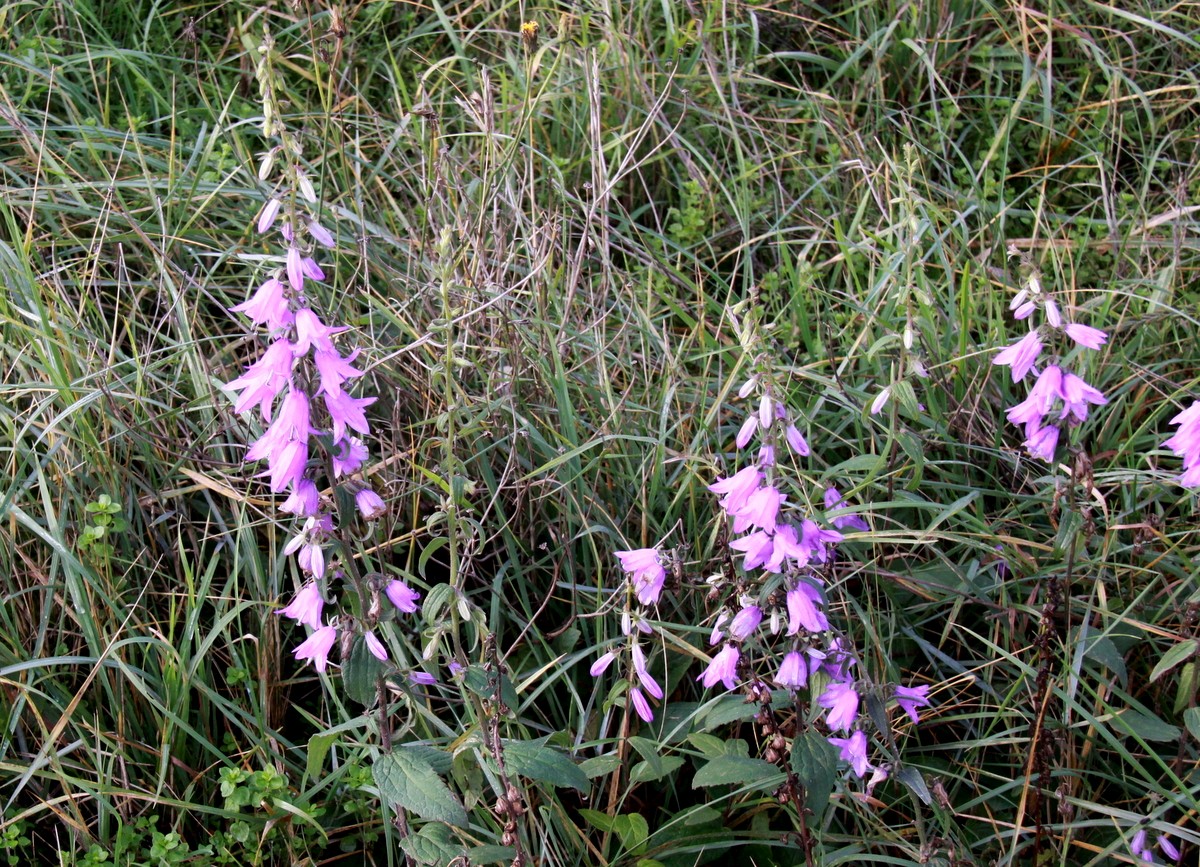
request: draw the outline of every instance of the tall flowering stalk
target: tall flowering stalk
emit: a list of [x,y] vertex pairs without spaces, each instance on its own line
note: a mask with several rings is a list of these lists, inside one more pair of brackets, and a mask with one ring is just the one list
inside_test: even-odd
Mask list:
[[[310,297],[312,287],[326,279],[326,271],[318,261],[319,249],[335,249],[335,238],[317,219],[318,195],[303,165],[301,141],[286,125],[279,110],[272,61],[272,40],[265,36],[256,69],[264,106],[263,134],[272,143],[258,167],[258,178],[273,187],[254,224],[260,236],[275,231],[284,253],[249,300],[230,308],[264,329],[268,346],[259,359],[225,387],[236,394],[235,413],[260,416],[266,430],[247,448],[246,462],[266,462],[262,475],[273,493],[287,495],[278,508],[299,522],[298,530],[283,548],[309,579],[280,613],[314,630],[293,652],[298,660],[309,660],[322,673],[340,636],[344,655],[357,634],[374,657],[387,660],[387,650],[372,630],[381,616],[380,595],[385,595],[400,612],[414,612],[419,595],[398,579],[386,583],[380,575],[360,577],[352,559],[344,556],[337,530],[336,498],[321,495],[321,482],[352,497],[362,520],[374,521],[386,513],[386,505],[361,472],[370,453],[362,438],[371,434],[365,411],[377,397],[354,397],[350,388],[363,371],[354,365],[359,349],[343,352],[338,339],[351,329],[323,322]],[[357,617],[323,618],[331,578],[351,581],[360,598]]]
[[[725,576],[716,576],[717,590],[731,584],[710,636],[710,646],[720,646],[697,679],[706,687],[743,688],[749,699],[763,705],[759,717],[765,736],[776,732],[769,712],[771,688],[760,676],[764,664],[774,685],[795,693],[806,692],[824,712],[822,719],[829,741],[860,779],[871,772],[868,791],[887,776],[887,766],[872,764],[868,725],[860,712],[864,695],[881,693],[867,678],[847,640],[836,632],[828,617],[826,576],[846,531],[869,531],[866,519],[852,511],[836,487],[827,487],[821,494],[824,513],[813,512],[790,500],[786,492],[795,488],[798,480],[788,479],[778,458],[785,446],[796,458],[809,458],[812,452],[795,416],[787,407],[766,355],[758,356],[754,372],[738,391],[738,398],[750,401],[753,408],[740,426],[734,443],[739,452],[754,454],[752,460],[736,472],[709,485],[735,536],[728,546],[741,557],[741,572],[730,583]],[[885,689],[916,724],[919,708],[929,704],[928,686]],[[773,761],[782,757],[782,742],[774,737],[765,757]],[[751,321],[744,326],[743,345],[754,346],[756,339]]]
[[[880,700],[892,699],[916,724],[919,708],[929,705],[928,687],[880,687],[868,682],[848,641],[834,630],[826,609],[826,577],[846,532],[870,529],[863,517],[854,513],[836,487],[821,491],[822,512],[811,512],[788,498],[797,485],[780,465],[785,450],[801,460],[812,454],[798,418],[787,406],[766,354],[757,354],[753,373],[737,393],[752,406],[733,439],[738,452],[749,457],[742,468],[710,484],[734,537],[729,544],[732,557],[741,560],[735,576],[726,568],[709,578],[711,600],[723,601],[710,630],[710,662],[695,678],[706,688],[740,689],[758,705],[767,761],[782,761],[787,745],[775,722],[771,702],[774,687],[805,695],[823,710],[821,725],[828,739],[858,778],[871,772],[868,790],[887,776],[887,766],[872,764],[868,721],[860,712],[864,694]],[[622,630],[630,662],[628,702],[644,721],[653,717],[646,695],[663,698],[659,683],[650,675],[641,646],[642,637],[660,627],[645,616],[660,600],[667,573],[667,555],[656,547],[615,552],[627,576]],[[608,650],[590,668],[598,678],[625,650]],[[752,318],[741,327],[742,344],[752,353],[759,342]],[[895,743],[890,736],[880,738],[881,745]]]
[[1170,423],[1177,427],[1177,432],[1162,445],[1167,448],[1182,459],[1183,472],[1179,478],[1179,484],[1185,487],[1200,487],[1200,399],[1175,416]]
[[[1006,416],[1010,422],[1022,426],[1025,436],[1024,445],[1032,456],[1052,463],[1065,432],[1072,430],[1088,418],[1089,407],[1107,405],[1107,397],[1079,376],[1072,365],[1078,358],[1076,349],[1097,351],[1108,341],[1106,332],[1084,324],[1067,320],[1054,299],[1044,292],[1037,274],[1032,271],[1009,306],[1018,321],[1030,320],[1039,310],[1044,323],[1034,326],[1017,342],[1001,350],[993,359],[993,365],[1008,366],[1013,383],[1021,382],[1030,373],[1034,373],[1034,382],[1025,400],[1007,410]],[[1043,351],[1053,339],[1059,345],[1059,352],[1050,362],[1039,366]]]

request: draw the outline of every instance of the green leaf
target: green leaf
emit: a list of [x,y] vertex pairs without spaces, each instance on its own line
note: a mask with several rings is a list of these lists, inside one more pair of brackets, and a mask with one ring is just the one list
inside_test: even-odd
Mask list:
[[1124,728],[1143,740],[1147,741],[1164,742],[1177,741],[1181,734],[1178,728],[1168,724],[1152,714],[1130,710],[1126,710],[1115,717]]
[[1197,742],[1200,742],[1200,708],[1192,707],[1184,711],[1184,719],[1185,725],[1188,731]]
[[453,764],[453,756],[443,749],[427,744],[414,744],[406,744],[404,749],[413,757],[429,764],[437,774],[444,775],[450,772]]
[[476,865],[499,863],[511,863],[517,853],[513,847],[508,847],[490,844],[473,847],[468,853],[471,864]]
[[366,647],[365,640],[360,635],[353,640],[349,658],[343,662],[342,672],[343,684],[347,695],[354,701],[367,706],[373,704],[377,698],[377,683],[384,670],[384,663],[376,658]]
[[726,725],[730,723],[743,721],[754,718],[760,710],[758,704],[746,702],[743,696],[725,696],[720,699],[704,714],[702,723],[698,727],[706,731]]
[[1079,513],[1069,510],[1064,510],[1061,515],[1059,527],[1054,542],[1054,553],[1056,557],[1066,557],[1077,536],[1081,533],[1083,526],[1083,518]]
[[684,815],[684,825],[690,826],[720,823],[723,817],[721,812],[711,807],[701,805],[688,810]]
[[706,757],[710,759],[727,754],[726,745],[725,741],[713,735],[702,733],[694,733],[688,736],[688,740],[694,746]]
[[581,762],[579,766],[590,779],[610,774],[617,770],[621,765],[621,759],[615,754],[607,754],[589,758]]
[[791,754],[791,768],[806,789],[805,807],[813,813],[814,821],[819,820],[832,794],[836,778],[839,751],[816,731],[809,730],[793,739]]
[[379,757],[372,767],[374,779],[382,797],[390,803],[397,804],[425,819],[466,827],[468,823],[466,810],[425,758],[402,747]]
[[[418,571],[421,577],[425,579],[428,562],[437,551],[448,544],[449,540],[443,536],[439,536],[429,540],[418,559]],[[427,618],[427,622],[433,622]]]
[[644,817],[638,814],[624,814],[613,817],[613,830],[618,836],[627,850],[634,854],[641,854],[645,847],[645,842],[649,835],[648,823]]
[[504,756],[507,767],[524,777],[559,787],[571,787],[583,792],[591,790],[587,775],[571,758],[546,745],[544,739],[533,741],[504,741]]
[[679,769],[684,763],[683,757],[675,756],[655,756],[653,760],[649,759],[639,762],[633,767],[630,773],[630,781],[634,783],[652,782],[667,776]]
[[697,788],[718,785],[739,785],[755,783],[758,788],[774,787],[779,785],[784,777],[783,773],[774,765],[761,759],[726,755],[712,759],[697,771],[693,779],[693,788]]
[[325,732],[312,735],[308,741],[306,761],[306,776],[310,779],[316,779],[320,774],[329,751],[338,738],[336,733]]
[[1173,710],[1177,714],[1189,705],[1196,691],[1197,666],[1195,662],[1187,662],[1180,670],[1175,702]]
[[436,625],[442,621],[451,602],[453,594],[453,588],[448,584],[443,583],[434,586],[429,589],[424,600],[421,605],[421,611],[424,621],[428,625]]
[[1128,683],[1128,677],[1124,658],[1113,641],[1106,636],[1096,636],[1085,651],[1085,657],[1099,663],[1112,671],[1123,685]]
[[628,740],[629,745],[635,749],[642,757],[643,759],[652,760],[659,757],[659,745],[654,741],[644,737],[638,736],[630,736]]
[[1155,666],[1150,675],[1150,682],[1154,682],[1164,674],[1190,658],[1196,654],[1198,645],[1195,640],[1188,640],[1177,644],[1167,651]]
[[613,830],[613,819],[603,812],[591,809],[584,808],[579,810],[580,815],[591,825],[602,832],[608,833]]
[[401,841],[401,848],[417,863],[423,865],[446,864],[465,853],[465,848],[454,839],[449,829],[444,824],[425,824],[420,830]]
[[[493,675],[486,671],[481,664],[470,664],[463,675],[463,682],[465,686],[478,696],[491,700],[495,698],[495,694]],[[511,709],[518,707],[519,701],[515,689],[507,676],[500,674],[500,697],[502,702]]]
[[898,780],[909,789],[926,805],[932,804],[932,798],[923,776],[913,767],[902,767],[895,775]]

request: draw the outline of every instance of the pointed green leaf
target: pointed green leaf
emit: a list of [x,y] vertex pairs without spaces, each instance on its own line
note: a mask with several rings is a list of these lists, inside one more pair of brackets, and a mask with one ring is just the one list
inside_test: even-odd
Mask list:
[[589,758],[581,762],[579,766],[590,779],[613,773],[621,766],[621,759],[615,754],[608,754]]
[[418,864],[425,865],[446,864],[465,853],[465,847],[456,841],[448,828],[444,825],[433,823],[422,826],[420,830],[401,841],[401,848]]
[[898,780],[909,789],[926,805],[930,805],[933,800],[923,777],[914,767],[903,767],[895,775]]
[[635,783],[653,782],[662,779],[677,770],[684,764],[684,760],[678,756],[655,756],[653,760],[646,760],[636,763],[630,773],[630,782]]
[[649,830],[647,820],[639,814],[624,814],[614,817],[613,828],[627,850],[635,854],[639,854],[644,850],[645,842],[649,835]]
[[774,764],[755,758],[726,755],[712,759],[697,771],[693,779],[693,788],[697,788],[718,785],[739,785],[754,783],[760,788],[779,786],[785,776]]
[[805,788],[806,795],[805,806],[813,813],[814,821],[819,819],[831,796],[836,778],[839,751],[816,731],[809,730],[793,739],[791,755],[791,767]]
[[1198,646],[1196,640],[1188,640],[1177,644],[1165,653],[1155,666],[1150,675],[1150,682],[1154,682],[1164,674],[1196,654]]
[[1178,728],[1169,724],[1149,713],[1142,713],[1132,710],[1126,710],[1115,717],[1125,729],[1145,741],[1164,742],[1177,741],[1181,734]]
[[425,758],[401,747],[379,757],[373,765],[373,775],[382,798],[408,810],[425,819],[466,827],[468,823],[467,814],[461,803]]
[[325,759],[337,737],[337,733],[325,732],[312,735],[308,741],[306,761],[306,776],[310,779],[315,779],[319,776],[324,764]]
[[343,662],[342,673],[343,682],[346,693],[352,700],[368,707],[377,699],[377,683],[384,670],[384,663],[377,659],[366,647],[365,640],[360,636],[353,640],[350,656]]
[[1193,707],[1184,710],[1184,721],[1188,731],[1197,742],[1200,742],[1200,708]]
[[569,757],[546,745],[544,739],[536,741],[504,741],[504,757],[508,769],[524,777],[559,787],[569,787],[585,792],[591,790],[587,774]]

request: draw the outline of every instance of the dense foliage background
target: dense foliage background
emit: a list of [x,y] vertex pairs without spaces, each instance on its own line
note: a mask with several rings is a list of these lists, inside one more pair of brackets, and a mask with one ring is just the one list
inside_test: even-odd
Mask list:
[[[523,764],[521,838],[541,864],[1089,864],[1131,863],[1129,841],[1140,826],[1164,832],[1195,859],[1200,723],[1193,661],[1198,629],[1196,498],[1175,485],[1179,461],[1161,448],[1172,418],[1199,391],[1196,276],[1200,250],[1200,11],[1195,4],[809,3],[504,2],[163,3],[49,0],[0,7],[0,356],[0,857],[39,864],[310,863],[509,863],[496,814],[491,737],[538,742],[585,773]],[[496,647],[472,646],[476,680],[394,691],[395,743],[417,745],[471,817],[468,828],[413,817],[405,843],[371,770],[381,751],[372,694],[298,666],[289,652],[304,634],[272,613],[300,583],[271,494],[241,457],[255,430],[221,389],[261,348],[261,337],[227,311],[256,285],[274,248],[251,227],[268,190],[254,176],[264,141],[253,63],[267,27],[280,55],[287,110],[338,244],[317,306],[354,329],[375,403],[372,479],[391,512],[360,540],[361,555],[435,599],[452,572]],[[725,558],[725,528],[707,484],[737,466],[731,439],[748,407],[735,397],[751,362],[734,322],[753,321],[814,450],[795,470],[810,498],[835,483],[873,526],[842,547],[830,610],[877,680],[930,683],[934,705],[920,725],[895,729],[904,768],[868,797],[847,777],[806,816],[772,797],[779,780],[694,785],[714,755],[762,756],[764,745],[741,700],[695,684],[713,612],[704,580]],[[1007,305],[1030,270],[1076,319],[1111,333],[1086,373],[1110,397],[1055,466],[1027,457],[1003,410],[1023,396],[990,358],[1022,332]],[[678,582],[661,605],[668,699],[644,726],[586,669],[620,632],[604,603],[622,576],[611,552],[660,542],[679,558]],[[450,621],[429,603],[422,617],[396,621],[389,639],[413,664]],[[885,387],[893,397],[877,416],[867,410]]]

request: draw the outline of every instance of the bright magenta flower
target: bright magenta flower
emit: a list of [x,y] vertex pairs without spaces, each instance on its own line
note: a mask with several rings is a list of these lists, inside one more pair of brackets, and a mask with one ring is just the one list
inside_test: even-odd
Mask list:
[[1096,351],[1107,342],[1107,334],[1101,330],[1077,323],[1068,323],[1064,329],[1066,333],[1076,344]]
[[653,712],[646,698],[638,687],[632,687],[629,692],[629,696],[634,709],[640,718],[645,722],[651,722],[653,719]]
[[754,434],[758,426],[759,421],[757,415],[750,415],[744,421],[735,438],[735,443],[738,449],[743,449],[748,445]]
[[386,505],[380,496],[370,488],[366,488],[357,492],[355,496],[356,505],[363,519],[367,521],[372,521],[376,520],[387,512]]
[[744,468],[729,478],[720,478],[714,483],[708,486],[709,491],[723,495],[719,502],[720,506],[729,514],[734,514],[744,506],[749,498],[759,487],[764,477],[756,466],[752,465]]
[[295,318],[284,292],[284,285],[275,277],[271,277],[263,283],[249,299],[231,308],[230,312],[240,312],[246,315],[256,324],[264,324],[273,332],[292,324]]
[[1039,458],[1048,462],[1053,460],[1057,447],[1060,431],[1056,425],[1047,425],[1036,430],[1028,436],[1024,444],[1028,450],[1031,456]]
[[895,697],[899,705],[909,717],[914,724],[920,723],[917,708],[931,705],[928,696],[930,688],[928,684],[915,687],[896,686],[895,691]]
[[1178,482],[1185,487],[1193,487],[1200,486],[1200,399],[1175,416],[1170,423],[1178,428],[1175,434],[1162,444],[1181,458],[1184,472]]
[[269,346],[262,358],[248,367],[242,375],[226,384],[224,388],[243,391],[233,407],[236,413],[243,413],[258,404],[264,421],[271,422],[273,401],[290,379],[295,359],[294,346],[286,340],[278,339]]
[[338,354],[330,338],[350,329],[346,326],[337,327],[325,325],[311,309],[304,307],[296,311],[295,316],[296,333],[297,337],[294,351],[297,357],[303,355],[312,347],[319,351],[331,354]]
[[358,437],[344,437],[334,443],[338,451],[332,456],[332,460],[335,478],[355,473],[359,470],[369,455],[368,449]]
[[859,695],[853,684],[839,681],[835,681],[828,686],[825,691],[817,700],[818,705],[829,710],[826,721],[831,730],[849,730],[857,719],[859,703]]
[[626,551],[618,551],[614,552],[621,563],[623,570],[632,574],[635,592],[639,601],[644,605],[653,605],[657,603],[665,582],[666,572],[660,561],[659,553],[656,548],[645,548]]
[[589,674],[593,677],[598,677],[603,674],[615,659],[617,655],[612,651],[608,651],[596,660],[589,669]]
[[993,364],[1010,366],[1013,383],[1020,381],[1035,363],[1042,346],[1037,330],[1029,331],[1026,336],[1016,343],[1000,351],[993,360]]
[[829,622],[819,606],[822,600],[818,591],[803,580],[786,593],[786,603],[789,617],[787,635],[796,635],[802,627],[810,632],[822,632],[829,629]]
[[394,579],[385,587],[385,593],[396,608],[405,613],[415,613],[418,608],[417,602],[420,598],[420,594],[412,589],[404,582],[398,579]]
[[353,398],[346,392],[340,390],[333,394],[326,392],[323,397],[333,423],[333,438],[340,441],[346,434],[346,429],[350,428],[364,435],[370,432],[364,409],[377,401],[377,397]]
[[311,660],[318,672],[324,672],[326,668],[329,654],[337,638],[337,631],[335,626],[321,626],[305,641],[294,650],[293,655],[298,660]]
[[774,681],[780,686],[789,689],[801,689],[807,685],[808,677],[807,665],[803,657],[799,652],[791,651],[785,655]]
[[740,641],[747,639],[758,627],[763,617],[761,609],[756,605],[749,605],[739,610],[730,623],[729,631],[731,638]]
[[840,748],[839,758],[849,762],[854,772],[861,779],[872,766],[868,763],[867,752],[868,743],[865,733],[860,730],[855,732],[848,738],[829,737],[828,741],[834,746]]
[[661,700],[664,696],[662,688],[648,670],[647,661],[639,644],[635,642],[632,649],[632,656],[635,673],[639,684],[648,694],[657,699]]
[[704,687],[710,688],[720,681],[727,689],[733,690],[737,684],[737,665],[740,658],[740,652],[734,644],[726,644],[718,654],[712,658],[708,667],[697,679],[703,683]]
[[321,628],[321,622],[324,600],[316,582],[310,582],[299,591],[288,606],[275,612],[293,619],[302,624],[308,625],[315,629]]
[[372,631],[368,630],[364,632],[363,636],[366,647],[371,654],[381,661],[386,661],[388,658],[387,652],[381,641],[376,637]]

